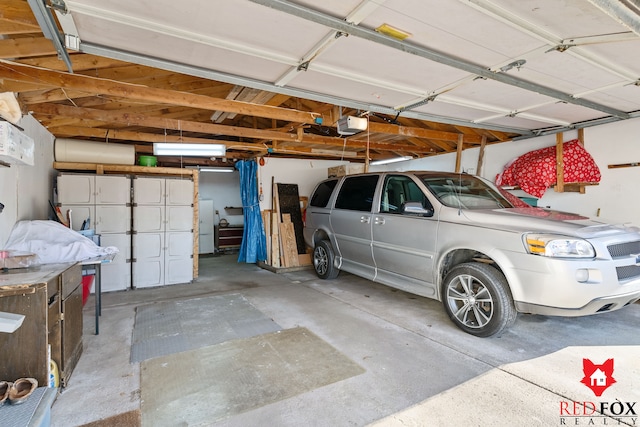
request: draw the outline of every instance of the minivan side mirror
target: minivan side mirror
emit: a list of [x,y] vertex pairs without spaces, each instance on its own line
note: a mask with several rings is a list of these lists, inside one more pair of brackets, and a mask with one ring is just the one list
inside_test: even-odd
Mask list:
[[414,215],[421,216],[429,217],[433,216],[433,209],[428,209],[423,207],[422,203],[417,201],[408,201],[402,204],[402,214]]

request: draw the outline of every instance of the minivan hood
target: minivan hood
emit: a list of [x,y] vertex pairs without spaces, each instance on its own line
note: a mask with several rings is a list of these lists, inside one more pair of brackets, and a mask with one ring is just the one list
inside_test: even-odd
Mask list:
[[[539,232],[556,233],[584,238],[600,237],[640,231],[637,227],[618,224],[610,224],[597,219],[582,216],[577,214],[532,207],[525,207],[521,208],[510,208],[490,210],[462,210],[461,214],[471,222],[477,225],[482,225],[491,228],[517,232]],[[453,214],[458,215],[458,209],[450,208]]]

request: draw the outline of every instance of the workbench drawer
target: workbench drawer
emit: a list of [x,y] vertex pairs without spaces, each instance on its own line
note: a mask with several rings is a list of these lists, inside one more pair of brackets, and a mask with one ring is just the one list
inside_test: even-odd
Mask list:
[[82,279],[81,264],[75,264],[63,272],[60,276],[60,289],[61,299],[64,301],[80,284]]

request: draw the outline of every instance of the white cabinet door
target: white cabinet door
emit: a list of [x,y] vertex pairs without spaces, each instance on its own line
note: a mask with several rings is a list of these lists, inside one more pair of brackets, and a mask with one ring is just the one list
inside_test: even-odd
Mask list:
[[97,234],[112,233],[125,233],[131,229],[131,207],[126,205],[95,205],[95,222],[90,226],[95,229]]
[[179,179],[166,179],[166,205],[192,205],[194,200],[194,182],[190,179]]
[[131,196],[130,179],[125,176],[115,176],[95,175],[95,204],[105,204],[126,205],[131,203]]
[[165,264],[165,284],[189,283],[193,278],[193,261],[192,257],[193,247],[193,234],[190,232],[166,232],[166,239]]
[[172,258],[166,260],[166,270],[165,283],[166,285],[188,283],[192,281],[193,277],[193,260],[190,258]]
[[131,263],[126,263],[124,264],[106,264],[101,267],[101,292],[110,292],[127,290],[131,288]]
[[165,205],[165,178],[133,178],[133,201],[135,204],[152,205]]
[[165,207],[160,205],[139,205],[133,207],[133,227],[134,231],[139,233],[150,232],[163,232],[165,228],[165,219],[164,217]]
[[57,178],[57,183],[58,203],[63,204],[94,204],[95,200],[94,175],[72,174],[60,174]]
[[112,246],[118,247],[119,251],[115,256],[112,262],[101,266],[101,286],[102,292],[120,291],[131,288],[131,265],[130,261],[131,255],[131,235],[121,233],[119,234],[105,234],[101,235],[101,246],[105,247]]
[[133,287],[139,288],[165,285],[164,276],[164,232],[161,233],[142,233],[134,234],[132,242],[133,244],[134,262],[132,263]]
[[113,246],[118,248],[119,252],[115,256],[112,262],[108,264],[104,264],[103,266],[119,264],[126,264],[131,258],[131,235],[124,233],[118,233],[114,234],[104,234],[100,236],[100,246],[105,247]]
[[191,231],[193,228],[193,208],[190,206],[177,206],[169,205],[165,207],[166,218],[166,231]]

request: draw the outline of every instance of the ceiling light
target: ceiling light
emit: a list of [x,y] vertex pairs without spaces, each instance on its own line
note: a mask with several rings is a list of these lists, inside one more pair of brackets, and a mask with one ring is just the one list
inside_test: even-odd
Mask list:
[[218,157],[226,155],[226,146],[223,144],[206,144],[184,143],[153,143],[153,155],[168,155],[191,156],[197,156]]
[[376,28],[375,31],[388,36],[394,38],[398,40],[403,40],[411,36],[411,34],[402,30],[396,28],[389,25],[385,23]]
[[219,167],[199,166],[186,166],[187,169],[192,169],[197,170],[200,172],[221,172],[230,173],[236,171],[235,167]]
[[378,160],[371,162],[370,163],[371,166],[388,164],[391,163],[399,162],[403,161],[410,160],[413,158],[410,156],[400,156],[402,157],[397,157],[393,158]]
[[235,168],[231,167],[200,167],[197,169],[201,172],[223,172],[230,173],[235,171]]

